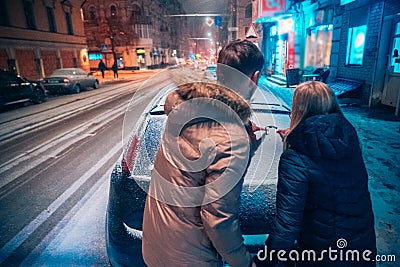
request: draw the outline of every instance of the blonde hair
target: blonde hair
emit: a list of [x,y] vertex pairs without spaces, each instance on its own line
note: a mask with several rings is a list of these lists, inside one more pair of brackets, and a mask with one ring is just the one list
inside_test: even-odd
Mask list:
[[[289,129],[288,134],[302,121],[309,117],[316,115],[320,115],[332,113],[342,113],[337,101],[336,97],[331,89],[325,84],[321,82],[317,81],[311,81],[302,83],[296,87],[293,97],[292,101],[291,120]],[[287,147],[286,143],[284,147]]]

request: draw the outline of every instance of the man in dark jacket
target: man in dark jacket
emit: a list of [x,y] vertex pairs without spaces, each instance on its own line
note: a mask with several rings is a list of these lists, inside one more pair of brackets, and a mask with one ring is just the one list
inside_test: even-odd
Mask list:
[[118,64],[116,60],[112,66],[112,69],[114,74],[114,78],[118,78]]
[[[255,258],[257,266],[267,266],[278,263],[286,263],[296,261],[298,266],[375,266],[376,245],[374,225],[374,218],[368,185],[368,177],[356,131],[343,115],[332,91],[329,87],[321,82],[307,82],[298,86],[294,92],[290,128],[281,132],[284,140],[286,149],[280,158],[276,205],[277,213],[274,230],[269,236],[266,242],[266,249]],[[278,250],[282,250],[281,255],[276,254]],[[271,255],[273,249],[275,254]]]
[[104,78],[104,74],[106,67],[105,63],[101,60],[103,59],[101,59],[98,65],[98,67],[102,74],[102,78]]
[[[167,96],[164,108],[168,118],[164,134],[156,158],[144,211],[143,228],[143,255],[145,263],[150,267],[171,266],[192,266],[215,267],[222,266],[222,257],[233,267],[249,267],[252,261],[249,253],[244,245],[239,223],[238,213],[243,179],[250,157],[249,139],[246,125],[251,125],[249,120],[251,112],[249,102],[254,86],[234,91],[224,86],[213,83],[196,82],[181,85]],[[258,82],[259,74],[264,62],[262,54],[255,45],[247,41],[235,41],[222,49],[219,56],[219,62],[234,67],[233,74],[237,76],[244,75],[254,84]],[[249,62],[245,60],[249,57],[254,58]],[[172,241],[174,245],[168,246]]]

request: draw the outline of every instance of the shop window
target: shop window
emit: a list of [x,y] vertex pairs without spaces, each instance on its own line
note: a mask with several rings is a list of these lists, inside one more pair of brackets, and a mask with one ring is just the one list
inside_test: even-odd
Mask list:
[[245,9],[245,18],[252,18],[252,5],[251,3],[247,5]]
[[396,25],[396,30],[393,41],[393,47],[391,57],[391,61],[390,68],[392,72],[396,73],[400,73],[400,29],[400,23],[399,21]]
[[365,39],[367,27],[366,25],[361,25],[363,26],[360,26],[349,28],[348,33],[347,51],[346,56],[346,65],[362,65],[363,63],[364,51],[365,43]]
[[332,29],[333,29],[332,25],[321,25],[319,26],[309,27],[307,30],[306,44],[305,63],[305,67],[319,68],[323,68],[329,66],[330,62],[331,49],[332,41]]
[[57,31],[56,27],[56,23],[54,9],[53,7],[46,7],[46,11],[48,20],[49,28],[50,32],[56,33]]
[[32,1],[26,0],[23,1],[24,10],[27,26],[28,29],[36,29],[36,24],[34,12],[34,7]]

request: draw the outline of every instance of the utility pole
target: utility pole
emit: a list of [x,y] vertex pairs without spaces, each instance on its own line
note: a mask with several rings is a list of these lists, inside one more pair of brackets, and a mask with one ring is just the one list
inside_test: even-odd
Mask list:
[[113,33],[110,37],[111,45],[111,50],[113,55],[114,63],[113,63],[114,65],[117,61],[117,56],[116,54],[114,40],[115,36]]

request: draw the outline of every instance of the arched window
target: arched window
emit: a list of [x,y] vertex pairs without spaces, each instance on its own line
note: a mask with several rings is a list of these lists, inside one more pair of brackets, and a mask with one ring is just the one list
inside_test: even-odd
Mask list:
[[245,18],[252,18],[252,5],[251,3],[247,5],[245,9]]
[[96,8],[94,6],[90,6],[89,9],[89,19],[91,20],[95,20],[96,18]]
[[131,10],[132,10],[131,13],[131,23],[134,24],[138,23],[139,19],[139,18],[141,15],[141,10],[140,6],[136,5],[138,4],[133,4]]
[[111,5],[110,8],[110,13],[111,17],[115,18],[115,16],[116,18],[118,14],[117,13],[117,7],[115,5]]

